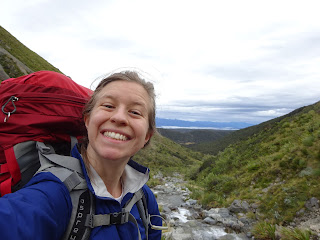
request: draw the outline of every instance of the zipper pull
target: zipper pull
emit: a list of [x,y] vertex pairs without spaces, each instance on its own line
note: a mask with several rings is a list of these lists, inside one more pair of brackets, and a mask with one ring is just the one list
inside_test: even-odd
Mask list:
[[[14,102],[19,100],[20,99],[14,96],[11,96],[8,100],[2,107],[2,109],[1,107],[3,113],[7,115],[4,120],[4,122],[7,122],[9,118],[11,115],[12,114],[16,111],[16,107],[14,103]],[[10,101],[11,103],[12,104],[14,108],[11,112],[7,112],[4,110],[6,106]]]
[[7,121],[9,118],[11,114],[10,113],[9,111],[8,116],[5,117],[4,122],[8,122]]

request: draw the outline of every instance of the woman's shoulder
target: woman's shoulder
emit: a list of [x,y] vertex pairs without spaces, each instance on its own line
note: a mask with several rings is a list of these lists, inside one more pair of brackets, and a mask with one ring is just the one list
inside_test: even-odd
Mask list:
[[143,191],[147,202],[149,207],[151,205],[157,206],[157,201],[155,196],[153,192],[150,188],[150,187],[145,184],[142,188]]
[[68,205],[70,205],[71,201],[70,194],[68,189],[62,181],[56,176],[50,172],[40,172],[33,177],[24,187],[25,188],[20,189],[21,193],[23,192],[30,193],[26,195],[32,196],[36,196],[39,197],[43,196],[43,198],[50,198],[53,204],[54,203],[58,203],[58,205],[60,201],[67,201]]

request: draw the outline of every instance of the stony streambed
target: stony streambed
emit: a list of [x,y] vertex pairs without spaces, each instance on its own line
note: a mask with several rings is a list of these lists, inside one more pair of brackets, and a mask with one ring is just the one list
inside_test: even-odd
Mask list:
[[[158,204],[162,207],[162,214],[170,225],[169,231],[163,231],[163,236],[168,240],[238,240],[245,240],[249,239],[246,233],[237,233],[231,229],[240,229],[244,227],[244,224],[231,214],[227,208],[218,208],[207,210],[203,209],[201,205],[198,204],[196,200],[189,199],[190,191],[185,187],[185,183],[178,175],[175,177],[167,177],[163,178],[160,174],[160,176],[155,176],[162,179],[164,183],[163,185],[159,185],[152,189],[157,197]],[[226,229],[229,229],[227,234]]]

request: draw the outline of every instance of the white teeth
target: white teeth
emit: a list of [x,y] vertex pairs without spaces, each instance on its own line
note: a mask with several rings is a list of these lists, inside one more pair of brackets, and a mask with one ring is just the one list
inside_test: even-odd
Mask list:
[[121,140],[123,141],[127,140],[127,137],[118,133],[112,132],[104,132],[104,136],[112,138],[117,140]]

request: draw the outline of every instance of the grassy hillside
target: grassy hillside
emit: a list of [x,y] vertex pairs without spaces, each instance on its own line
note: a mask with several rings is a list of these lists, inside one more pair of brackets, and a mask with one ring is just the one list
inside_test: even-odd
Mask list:
[[174,172],[179,172],[188,175],[192,172],[196,171],[200,167],[205,156],[199,152],[195,152],[178,144],[167,138],[160,135],[161,134],[157,134],[152,138],[151,144],[134,156],[134,160],[145,166],[149,167],[153,173],[160,171],[164,174],[170,174]]
[[194,195],[200,198],[205,205],[212,206],[227,206],[235,199],[246,200],[250,203],[255,203],[259,205],[259,217],[271,219],[279,223],[292,220],[297,211],[303,208],[305,201],[312,197],[320,198],[319,184],[320,180],[320,102],[297,110],[281,118],[262,124],[255,129],[261,129],[246,139],[228,146],[225,150],[206,160],[200,168],[193,175],[196,184],[204,190]]
[[159,128],[158,131],[161,135],[166,137],[180,144],[188,146],[205,142],[210,142],[219,140],[223,137],[235,131],[233,130],[225,130],[203,129],[171,129]]
[[256,125],[235,131],[215,141],[200,143],[193,145],[189,146],[190,149],[197,151],[203,152],[203,153],[215,155],[222,151],[231,144],[234,144],[240,141],[246,140],[247,139],[257,133],[265,130],[270,128],[272,126],[278,122],[279,122],[285,118],[292,116],[299,113],[299,112],[304,111],[304,107],[300,107],[302,108],[297,109],[290,113],[285,115],[262,123],[258,125]]
[[[0,64],[6,74],[10,77],[16,77],[24,75],[27,71],[27,73],[38,71],[43,70],[49,70],[53,71],[60,72],[60,70],[49,63],[44,59],[40,56],[25,46],[18,40],[7,31],[0,26],[0,47],[10,54],[6,54],[0,51]],[[28,70],[16,63],[15,59],[16,59],[26,66]],[[0,79],[0,81],[3,80],[5,79]]]

